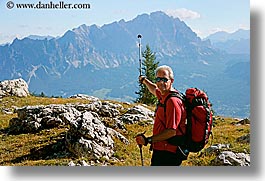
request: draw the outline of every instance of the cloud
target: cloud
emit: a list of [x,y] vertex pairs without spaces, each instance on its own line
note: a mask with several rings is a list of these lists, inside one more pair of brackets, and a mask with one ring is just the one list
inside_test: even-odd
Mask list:
[[192,19],[196,19],[201,17],[201,15],[197,12],[183,8],[179,9],[171,10],[167,10],[164,12],[168,15],[173,17],[174,18],[178,18],[182,20]]

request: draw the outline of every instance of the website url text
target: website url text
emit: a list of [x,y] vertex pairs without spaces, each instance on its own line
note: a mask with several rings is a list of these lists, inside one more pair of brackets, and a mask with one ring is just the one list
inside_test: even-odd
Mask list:
[[40,0],[39,2],[34,4],[24,3],[14,3],[13,1],[9,1],[6,3],[6,7],[9,9],[14,9],[12,8],[21,9],[90,9],[90,4],[86,3],[78,3],[74,4],[70,3],[65,3],[64,1],[60,1],[57,3],[55,3],[51,1],[48,3],[42,3]]

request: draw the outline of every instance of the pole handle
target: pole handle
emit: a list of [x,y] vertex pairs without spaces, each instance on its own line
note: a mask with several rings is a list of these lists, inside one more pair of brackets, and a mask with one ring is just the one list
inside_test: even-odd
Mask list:
[[142,75],[142,68],[141,55],[141,40],[142,36],[140,33],[137,37],[139,40],[139,45],[138,43],[139,47],[139,71],[141,77]]

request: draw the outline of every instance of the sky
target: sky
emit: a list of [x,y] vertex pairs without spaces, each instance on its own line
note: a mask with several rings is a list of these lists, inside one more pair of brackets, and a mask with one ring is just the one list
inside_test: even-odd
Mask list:
[[[250,29],[250,0],[11,0],[0,0],[0,44],[11,43],[16,37],[20,39],[30,35],[52,36],[54,37],[61,36],[67,31],[78,27],[83,24],[85,24],[89,26],[93,24],[100,26],[124,19],[126,21],[132,20],[138,15],[145,13],[149,14],[155,11],[161,11],[165,12],[171,16],[181,18],[199,37],[204,38],[210,34],[219,31],[234,32],[239,29]],[[17,8],[17,4],[24,3],[38,5],[46,4],[51,2],[55,4],[62,2],[65,4],[89,4],[90,8],[85,9],[31,9],[27,8],[21,9]],[[13,6],[13,8],[8,8]]]

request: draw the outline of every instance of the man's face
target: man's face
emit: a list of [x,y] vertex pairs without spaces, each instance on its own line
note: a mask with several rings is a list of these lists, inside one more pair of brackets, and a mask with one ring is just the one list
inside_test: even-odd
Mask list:
[[166,92],[170,91],[173,81],[169,76],[169,72],[166,70],[161,69],[161,70],[158,71],[156,75],[156,85],[157,85],[159,90],[161,91],[162,95],[168,93]]

